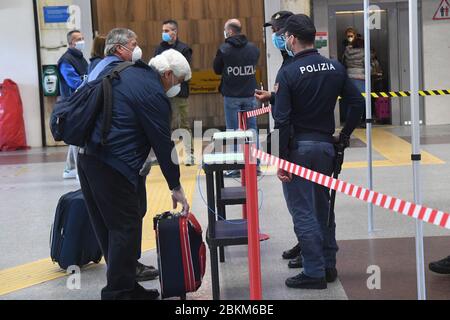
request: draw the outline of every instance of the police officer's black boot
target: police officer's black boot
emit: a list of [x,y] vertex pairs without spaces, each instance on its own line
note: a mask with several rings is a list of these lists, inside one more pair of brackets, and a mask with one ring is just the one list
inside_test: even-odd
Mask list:
[[299,242],[296,246],[289,250],[285,251],[284,251],[282,255],[283,259],[288,260],[294,259],[299,256],[301,251],[300,245]]
[[300,255],[296,257],[296,258],[289,261],[288,266],[291,269],[298,269],[303,267],[302,260],[302,259],[301,255]]
[[327,283],[331,283],[335,282],[338,276],[338,273],[336,268],[326,268],[326,279]]
[[285,283],[287,287],[291,288],[302,289],[309,289],[320,290],[327,289],[327,282],[325,278],[312,278],[307,276],[303,273],[291,278],[288,278]]
[[159,271],[155,268],[152,266],[146,266],[139,262],[137,263],[136,272],[136,280],[137,282],[141,282],[155,280],[159,275]]
[[429,264],[429,269],[433,272],[446,275],[450,274],[450,256],[446,258],[439,261],[433,262]]

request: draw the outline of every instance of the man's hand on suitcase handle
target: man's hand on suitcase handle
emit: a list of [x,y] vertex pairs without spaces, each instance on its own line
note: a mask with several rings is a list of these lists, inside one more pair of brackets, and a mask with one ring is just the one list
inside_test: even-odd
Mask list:
[[182,205],[182,214],[184,215],[188,215],[190,211],[190,207],[187,201],[183,188],[180,186],[179,188],[172,190],[173,209],[177,208],[178,203]]

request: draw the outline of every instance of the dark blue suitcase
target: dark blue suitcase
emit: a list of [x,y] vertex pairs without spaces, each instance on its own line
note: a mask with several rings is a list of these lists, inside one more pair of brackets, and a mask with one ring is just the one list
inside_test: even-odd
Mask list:
[[77,266],[81,267],[92,262],[99,263],[102,257],[102,253],[90,221],[84,198],[81,190],[80,190],[63,195],[60,199],[57,206],[54,222],[52,228],[50,242],[51,258],[54,262],[58,263],[61,268],[65,270],[72,266]]
[[186,300],[186,293],[197,291],[200,287],[205,273],[206,259],[206,247],[202,238],[202,230],[200,225],[193,214],[186,216],[182,216],[168,212],[154,217],[154,227],[156,234],[158,262],[160,277],[161,292],[162,298],[180,297],[182,300]]

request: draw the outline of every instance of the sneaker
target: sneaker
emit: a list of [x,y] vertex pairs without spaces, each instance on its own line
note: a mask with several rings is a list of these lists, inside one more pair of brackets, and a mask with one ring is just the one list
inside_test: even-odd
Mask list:
[[141,282],[154,280],[159,277],[159,272],[155,267],[151,266],[146,266],[139,262],[138,263],[136,269],[136,280],[137,282]]
[[77,175],[77,170],[73,169],[74,170],[65,170],[63,173],[63,179],[76,179]]
[[232,178],[236,179],[241,177],[241,174],[239,170],[233,170],[225,172],[224,177],[227,178]]
[[301,251],[300,245],[299,242],[296,246],[288,250],[283,252],[282,257],[283,259],[288,260],[294,259],[300,255]]
[[324,271],[326,271],[326,279],[327,283],[332,283],[336,281],[338,277],[338,273],[336,268],[328,268]]
[[431,271],[439,274],[448,275],[450,274],[450,256],[446,258],[439,261],[433,262],[429,264],[429,268]]
[[300,255],[296,257],[296,258],[289,261],[288,266],[291,269],[299,269],[303,267],[302,260],[301,256]]
[[194,166],[195,164],[195,159],[194,155],[190,154],[192,155],[187,156],[186,160],[185,161],[185,166],[190,167],[190,166]]
[[327,283],[325,278],[312,278],[307,276],[303,273],[291,278],[288,278],[285,283],[287,287],[291,288],[300,289],[321,290],[327,289]]

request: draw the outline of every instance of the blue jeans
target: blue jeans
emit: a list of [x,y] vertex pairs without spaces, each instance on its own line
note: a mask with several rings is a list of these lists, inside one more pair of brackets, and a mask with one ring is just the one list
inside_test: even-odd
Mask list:
[[[239,112],[255,110],[256,106],[256,99],[253,97],[246,98],[224,97],[224,106],[226,125],[227,130],[239,130],[238,115]],[[247,128],[255,131],[257,139],[257,145],[259,145],[259,141],[257,124],[257,117],[247,119]],[[237,147],[236,145],[234,151],[237,152]]]
[[[288,209],[293,219],[295,232],[302,249],[302,257],[305,275],[315,278],[321,278],[325,277],[325,268],[335,268],[336,264],[336,255],[338,248],[335,236],[335,232],[336,226],[334,220],[334,212],[332,222],[328,227],[328,216],[329,210],[330,190],[322,186],[315,184],[297,176],[293,176],[292,182],[288,183],[283,183],[283,190]],[[323,142],[303,141],[297,141],[290,152],[290,161],[312,170],[331,176],[334,168],[335,154],[334,146],[330,143]]]

